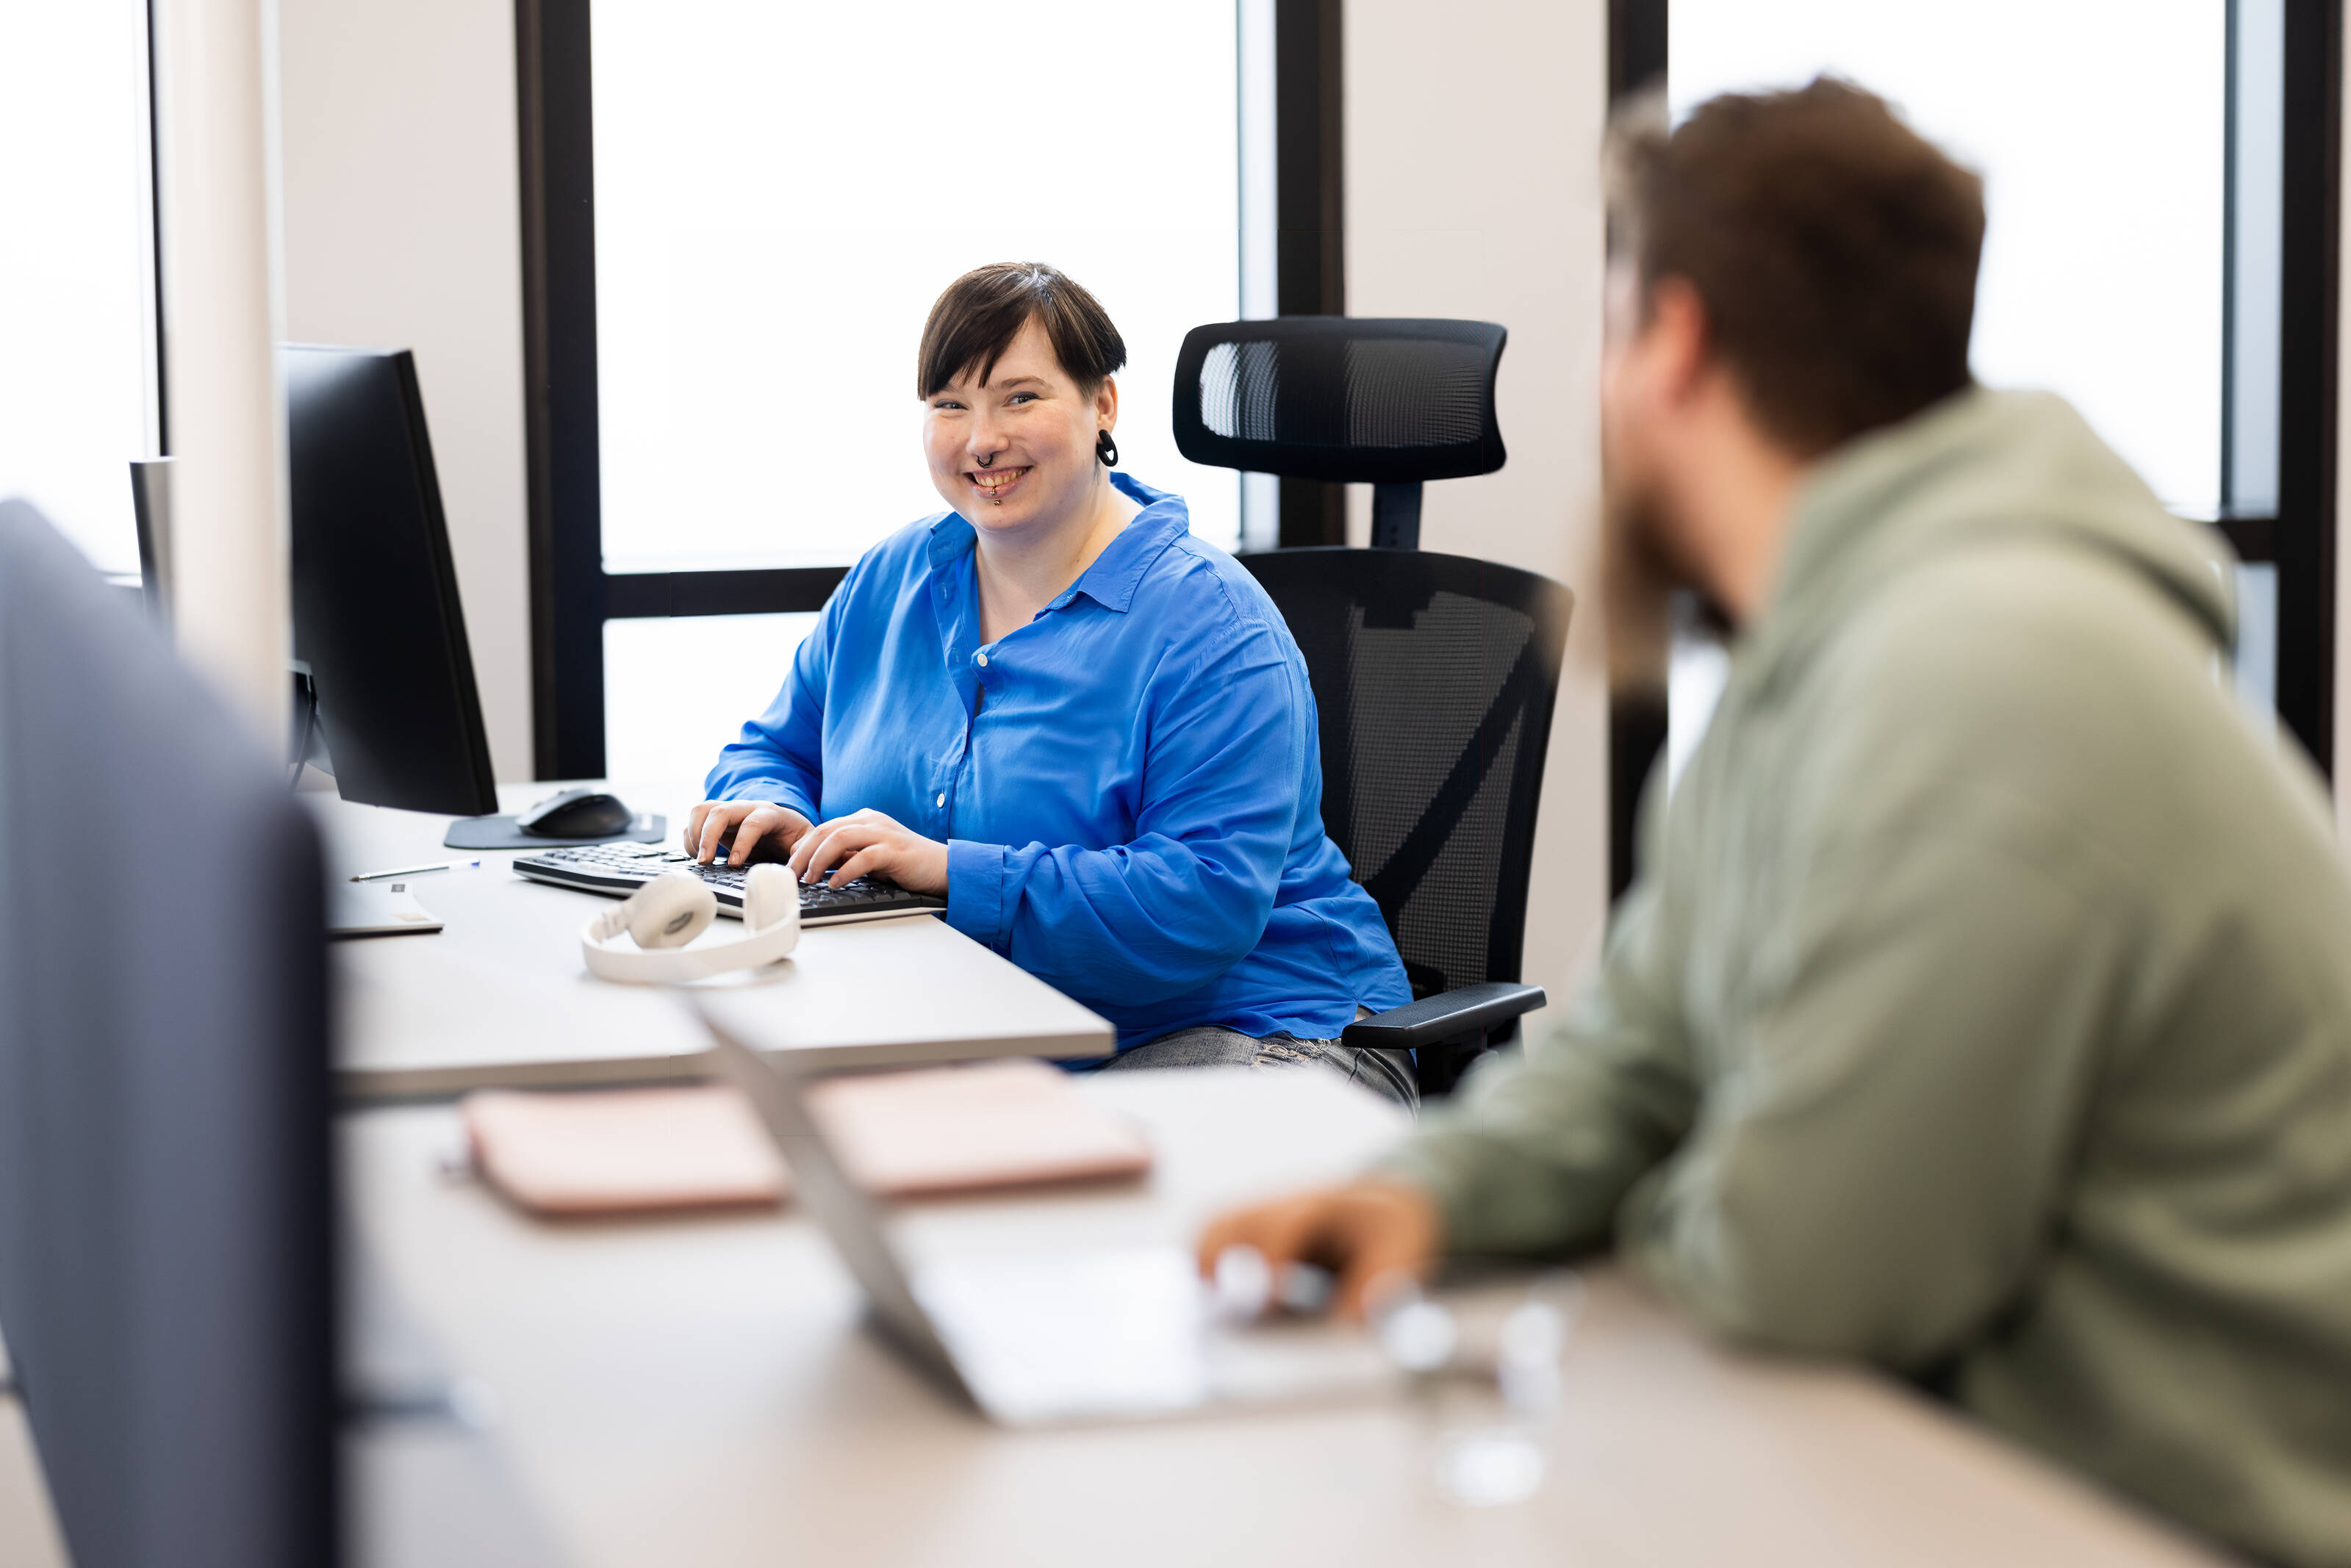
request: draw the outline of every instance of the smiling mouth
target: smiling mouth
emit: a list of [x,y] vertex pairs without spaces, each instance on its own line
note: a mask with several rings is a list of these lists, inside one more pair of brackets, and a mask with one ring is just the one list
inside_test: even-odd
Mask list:
[[967,470],[965,476],[980,497],[998,504],[1016,488],[1019,483],[1031,469],[1025,465],[1017,467]]

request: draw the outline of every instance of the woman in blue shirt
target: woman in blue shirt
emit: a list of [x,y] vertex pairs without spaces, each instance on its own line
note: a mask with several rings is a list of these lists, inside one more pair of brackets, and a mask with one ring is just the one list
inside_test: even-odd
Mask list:
[[1382,916],[1322,827],[1318,727],[1302,658],[1271,601],[1229,555],[1190,536],[1184,501],[1111,472],[1123,340],[1092,296],[1052,267],[1025,263],[979,268],[952,284],[932,310],[917,359],[930,476],[951,510],[907,527],[866,554],[831,598],[776,700],[721,756],[685,832],[698,858],[787,857],[804,880],[873,873],[947,899],[947,923],[1107,1017],[1118,1029],[1117,1067],[1325,1062],[1409,1104],[1416,1098],[1403,1054],[1348,1049],[1335,1038],[1354,1017],[1411,999]]

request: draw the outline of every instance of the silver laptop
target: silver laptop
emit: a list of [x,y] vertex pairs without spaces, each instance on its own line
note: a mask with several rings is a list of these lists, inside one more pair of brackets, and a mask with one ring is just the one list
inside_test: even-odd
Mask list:
[[869,1298],[881,1327],[900,1348],[1000,1424],[1024,1426],[1164,1416],[1235,1406],[1373,1397],[1402,1391],[1406,1376],[1365,1332],[1326,1321],[1239,1326],[1219,1322],[1189,1253],[1173,1244],[907,1263],[890,1239],[879,1205],[850,1179],[806,1106],[800,1071],[789,1056],[764,1059],[705,1014],[722,1074],[746,1092],[791,1166],[797,1198],[827,1233]]

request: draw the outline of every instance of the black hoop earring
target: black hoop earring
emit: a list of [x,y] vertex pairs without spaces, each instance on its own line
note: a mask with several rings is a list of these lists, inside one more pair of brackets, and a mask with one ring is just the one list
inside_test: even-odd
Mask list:
[[1096,451],[1098,457],[1104,466],[1115,468],[1119,460],[1118,449],[1108,430],[1100,430],[1098,434]]

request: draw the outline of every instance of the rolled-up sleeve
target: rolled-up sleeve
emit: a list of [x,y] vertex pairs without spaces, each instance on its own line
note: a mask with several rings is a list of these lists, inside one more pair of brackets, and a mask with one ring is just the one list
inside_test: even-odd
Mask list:
[[1580,987],[1562,1023],[1514,1058],[1497,1058],[1472,1074],[1451,1103],[1432,1112],[1416,1137],[1384,1161],[1382,1172],[1425,1186],[1443,1208],[1448,1246],[1463,1255],[1548,1255],[1570,1252],[1605,1242],[1625,1197],[1685,1139],[1697,1114],[1698,1095],[1677,999],[1678,946],[1654,877],[1636,883],[1614,913],[1599,969]]
[[1108,847],[950,843],[948,921],[1041,978],[1068,989],[1147,1003],[1192,990],[1220,974],[1256,946],[1271,915],[1299,811],[1312,706],[1279,640],[1261,623],[1242,622],[1150,683],[1143,792],[1132,840]]

